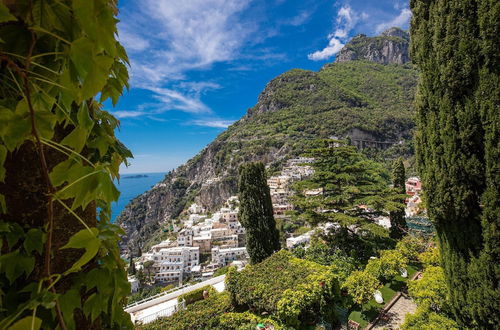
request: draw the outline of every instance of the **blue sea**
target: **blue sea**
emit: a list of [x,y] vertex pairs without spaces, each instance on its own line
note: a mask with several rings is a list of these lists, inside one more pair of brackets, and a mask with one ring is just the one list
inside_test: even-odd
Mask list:
[[[116,185],[121,194],[117,202],[112,204],[112,216],[111,218],[113,222],[129,202],[131,200],[141,194],[152,188],[156,184],[163,180],[166,173],[143,173],[139,174],[125,174],[121,175],[120,183],[116,183]],[[141,177],[133,178],[137,175],[146,175],[146,177]]]

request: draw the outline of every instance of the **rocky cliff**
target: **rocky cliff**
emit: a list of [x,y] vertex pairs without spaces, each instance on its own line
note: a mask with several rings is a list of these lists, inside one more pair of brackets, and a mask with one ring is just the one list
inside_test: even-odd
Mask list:
[[[416,82],[416,72],[410,64],[380,64],[377,57],[371,57],[364,60],[352,61],[343,60],[326,65],[318,72],[295,69],[285,73],[272,80],[258,97],[257,104],[249,110],[243,118],[232,125],[192,159],[166,176],[164,180],[149,191],[131,201],[116,221],[127,231],[122,246],[136,249],[137,245],[143,246],[147,240],[154,241],[164,237],[163,228],[180,214],[190,202],[195,201],[212,210],[220,206],[226,199],[237,192],[237,171],[240,164],[247,161],[264,161],[271,172],[278,170],[286,159],[298,156],[306,150],[309,140],[333,136],[350,136],[361,141],[360,146],[378,148],[384,158],[411,152],[410,141],[413,124],[413,100]],[[407,63],[407,53],[398,53],[394,48],[389,57],[395,60],[389,63]],[[398,35],[403,31],[396,30],[381,38],[405,39]]]
[[336,62],[343,62],[357,60],[366,60],[383,64],[404,64],[410,61],[409,52],[409,33],[398,28],[391,28],[384,32],[380,36],[374,37],[368,37],[365,35],[361,34],[353,38],[337,55]]

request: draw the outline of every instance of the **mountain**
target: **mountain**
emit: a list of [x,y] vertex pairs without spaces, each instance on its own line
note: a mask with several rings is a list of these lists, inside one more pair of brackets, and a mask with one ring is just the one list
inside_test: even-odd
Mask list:
[[355,37],[337,54],[336,59],[337,63],[356,60],[366,60],[382,64],[404,64],[410,61],[409,52],[409,42],[410,40],[409,33],[398,28],[394,27],[387,30],[377,37],[368,37],[365,35],[361,34]]
[[[378,53],[383,54],[387,43],[394,50],[383,64],[378,63],[378,57],[357,57],[350,60],[340,60],[326,65],[318,72],[295,69],[286,72],[269,82],[258,98],[257,104],[248,110],[246,115],[232,125],[192,159],[167,175],[164,180],[147,192],[132,200],[116,220],[126,231],[123,247],[131,246],[135,251],[137,245],[143,246],[148,241],[160,240],[164,234],[161,229],[169,219],[176,219],[190,202],[195,201],[212,210],[221,205],[226,199],[237,192],[237,173],[239,165],[247,161],[262,161],[266,163],[271,173],[278,170],[287,159],[298,156],[306,150],[309,142],[315,138],[349,137],[354,144],[386,158],[404,154],[411,154],[411,131],[414,126],[413,115],[413,101],[416,83],[416,70],[406,61],[407,53],[396,53],[405,49],[398,46],[404,38],[397,35],[404,31],[391,29],[380,36],[371,38],[364,36],[355,38],[343,49],[359,49],[359,54],[365,53],[361,49],[379,47]],[[363,46],[359,46],[359,39],[363,39]]]

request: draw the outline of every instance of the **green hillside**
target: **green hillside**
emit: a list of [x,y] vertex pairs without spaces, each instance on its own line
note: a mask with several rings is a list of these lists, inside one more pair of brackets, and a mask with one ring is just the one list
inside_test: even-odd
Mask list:
[[196,156],[169,174],[161,184],[133,200],[116,220],[128,232],[122,247],[144,246],[146,240],[153,242],[162,239],[161,222],[176,218],[189,202],[195,201],[210,209],[215,209],[237,191],[237,171],[240,164],[249,161],[262,161],[268,165],[270,174],[277,171],[287,159],[299,156],[306,150],[310,141],[319,138],[337,137],[375,141],[378,147],[363,149],[367,154],[380,160],[388,160],[400,155],[409,156],[413,153],[411,139],[414,122],[413,98],[415,91],[417,73],[412,64],[380,64],[363,60],[327,64],[318,72],[295,69],[289,71],[270,81],[259,97],[255,106],[249,109],[246,115],[222,133]]

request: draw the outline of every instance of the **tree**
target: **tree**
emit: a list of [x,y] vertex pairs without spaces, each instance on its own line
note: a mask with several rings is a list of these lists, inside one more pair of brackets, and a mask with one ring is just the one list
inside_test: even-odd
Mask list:
[[458,324],[453,320],[441,314],[432,311],[424,306],[419,306],[415,314],[407,314],[404,324],[401,327],[401,329],[406,330],[459,330],[460,328]]
[[404,236],[408,229],[405,219],[405,213],[404,209],[405,205],[405,198],[406,194],[405,181],[406,181],[404,164],[402,158],[398,158],[393,165],[392,180],[393,178],[393,186],[396,193],[401,195],[400,203],[403,205],[400,209],[390,212],[390,218],[391,226],[390,233],[392,238],[399,239]]
[[0,241],[9,243],[2,245],[0,260],[0,328],[28,328],[61,329],[132,328],[130,317],[122,308],[130,291],[125,264],[120,257],[118,242],[123,230],[110,222],[110,204],[118,198],[119,193],[112,181],[118,177],[119,165],[132,155],[113,134],[119,121],[103,109],[102,102],[109,99],[115,104],[128,80],[126,52],[116,39],[117,8],[115,0],[75,1],[66,0],[56,1],[29,0],[25,1],[0,1]]
[[381,252],[380,257],[376,259],[371,259],[366,266],[365,270],[380,280],[387,281],[400,274],[401,270],[406,268],[408,260],[400,251],[396,250],[386,250]]
[[499,39],[500,3],[494,0],[458,1],[435,0],[431,1],[411,0],[413,15],[411,27],[412,58],[419,68],[421,73],[416,104],[418,130],[416,137],[417,163],[423,181],[429,216],[436,227],[445,275],[454,313],[464,326],[472,325],[482,328],[490,328],[500,324],[500,288],[498,284],[500,271],[500,233],[499,229],[500,213],[500,172],[497,167],[500,156],[500,110]]
[[353,301],[360,306],[364,304],[373,298],[374,292],[380,287],[380,283],[376,277],[370,273],[365,271],[354,271],[346,280],[342,285],[342,288],[347,289],[349,294],[353,297]]
[[[391,211],[395,211],[401,209],[400,196],[389,188],[389,175],[382,165],[368,159],[354,147],[345,145],[342,141],[328,140],[321,140],[315,142],[307,156],[316,158],[313,164],[315,172],[310,179],[304,180],[295,184],[296,196],[293,201],[297,211],[307,221],[313,224],[324,222],[331,222],[339,224],[338,228],[332,231],[338,247],[347,251],[355,258],[368,259],[378,248],[379,242],[384,243],[388,237],[388,231],[375,223],[375,218],[387,215]],[[314,189],[321,192],[316,194],[307,193]]]
[[416,301],[418,305],[427,305],[432,311],[438,312],[444,309],[447,310],[448,304],[448,297],[446,283],[444,273],[442,267],[432,266],[427,266],[422,274],[422,279],[408,282],[408,291],[411,297]]
[[129,265],[128,272],[130,275],[134,275],[136,274],[136,270],[135,263],[132,256],[130,256],[130,260]]
[[251,263],[257,263],[262,261],[280,249],[280,242],[279,235],[273,215],[273,208],[269,190],[266,179],[264,165],[261,163],[247,163],[240,166],[239,181],[239,197],[240,203],[239,220],[246,230],[246,247],[249,254]]

